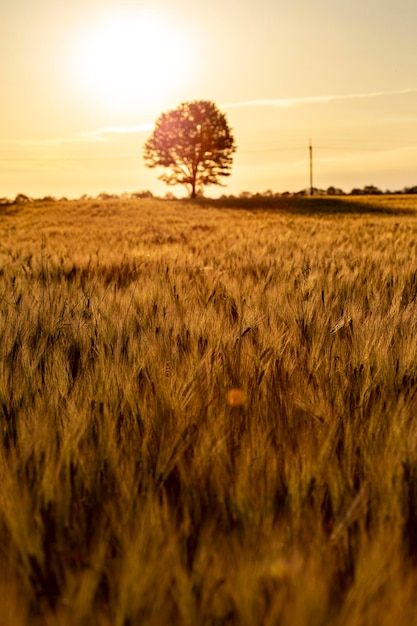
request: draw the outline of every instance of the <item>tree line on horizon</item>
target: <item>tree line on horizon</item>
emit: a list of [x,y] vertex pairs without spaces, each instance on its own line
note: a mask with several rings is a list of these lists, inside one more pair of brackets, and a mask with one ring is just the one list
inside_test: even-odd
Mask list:
[[[361,188],[355,187],[351,191],[347,192],[340,188],[330,186],[326,189],[317,188],[313,188],[313,193],[314,197],[339,196],[393,195],[417,195],[417,186],[406,187],[399,190],[383,190],[373,185],[367,185]],[[166,200],[181,200],[185,198],[175,196],[170,190],[163,196],[156,195],[151,190],[143,190],[135,192],[125,192],[121,194],[103,192],[95,196],[84,194],[76,200],[98,200],[102,201],[111,200],[147,199]],[[286,191],[282,192],[275,192],[269,189],[263,192],[257,192],[243,191],[236,195],[232,194],[222,194],[218,199],[243,199],[272,198],[310,196],[311,192],[310,189],[305,189],[295,192]],[[35,202],[66,202],[70,200],[66,197],[57,198],[51,195],[38,198],[34,198],[20,192],[13,200],[5,197],[0,197],[0,206],[19,204],[25,204]],[[196,199],[206,197],[202,194],[197,194]]]

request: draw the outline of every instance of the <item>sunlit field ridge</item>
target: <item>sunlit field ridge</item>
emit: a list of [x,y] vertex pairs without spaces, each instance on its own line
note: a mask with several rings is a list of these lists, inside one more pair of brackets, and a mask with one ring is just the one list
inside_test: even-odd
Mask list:
[[417,618],[417,400],[417,201],[410,196],[368,198],[285,198],[258,203],[244,200],[224,201],[92,200],[0,206],[0,625],[132,625],[282,626],[415,625]]

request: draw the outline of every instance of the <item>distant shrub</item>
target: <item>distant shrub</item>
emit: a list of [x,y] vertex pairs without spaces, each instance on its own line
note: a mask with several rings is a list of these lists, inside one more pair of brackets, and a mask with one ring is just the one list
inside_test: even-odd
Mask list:
[[33,200],[25,194],[19,193],[15,198],[14,203],[17,204],[25,204],[31,202],[33,202]]
[[145,199],[146,198],[153,198],[153,194],[152,192],[148,190],[144,190],[144,191],[133,192],[133,193],[129,195],[133,198]]
[[109,200],[118,199],[118,198],[117,194],[111,194],[103,192],[103,193],[98,194],[97,197],[98,200]]

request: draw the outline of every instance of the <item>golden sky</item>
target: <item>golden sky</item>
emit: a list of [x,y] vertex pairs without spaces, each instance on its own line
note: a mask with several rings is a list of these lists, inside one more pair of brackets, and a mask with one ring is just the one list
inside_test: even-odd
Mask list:
[[[145,168],[141,150],[158,115],[188,100],[211,99],[225,112],[238,145],[232,173],[226,187],[209,187],[210,195],[245,191],[297,191],[308,186],[308,145],[311,137],[314,149],[314,185],[320,187],[337,186],[349,191],[352,187],[373,184],[384,190],[417,185],[417,53],[415,35],[417,3],[412,0],[235,0],[200,3],[189,0],[72,0],[68,3],[45,0],[0,0],[2,19],[0,42],[0,197],[25,193],[34,197],[46,195],[76,197],[87,194],[132,192],[147,189],[163,195],[168,188],[157,180],[158,171]],[[182,187],[172,190],[182,196]]]

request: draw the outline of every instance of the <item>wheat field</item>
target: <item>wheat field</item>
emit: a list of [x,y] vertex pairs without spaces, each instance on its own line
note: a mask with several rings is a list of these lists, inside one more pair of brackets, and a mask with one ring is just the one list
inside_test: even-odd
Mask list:
[[375,198],[240,200],[218,201],[98,200],[37,202],[0,208],[0,626],[75,626],[322,626],[416,626],[417,613],[417,201],[409,196]]

